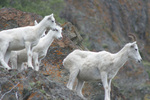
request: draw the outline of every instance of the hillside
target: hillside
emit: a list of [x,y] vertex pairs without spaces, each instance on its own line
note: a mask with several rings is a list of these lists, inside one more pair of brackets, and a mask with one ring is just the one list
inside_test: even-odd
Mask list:
[[[143,61],[143,64],[138,64],[133,61],[129,61],[122,67],[113,81],[112,90],[112,100],[149,100],[150,96],[150,35],[150,30],[149,26],[150,20],[149,21],[150,12],[149,7],[150,9],[150,1],[148,0],[96,0],[64,0],[63,4],[65,4],[61,11],[58,11],[57,15],[66,20],[66,22],[60,21],[63,28],[63,34],[64,38],[61,42],[56,40],[49,49],[48,53],[46,57],[42,62],[43,66],[39,72],[35,74],[42,75],[42,77],[45,77],[57,84],[57,83],[61,83],[61,86],[64,87],[68,81],[68,77],[69,73],[63,68],[62,64],[62,60],[73,50],[77,48],[83,49],[87,49],[94,51],[98,51],[105,50],[114,53],[118,52],[124,45],[130,41],[127,35],[128,33],[132,33],[137,36],[137,41]],[[23,26],[32,25],[35,19],[39,22],[43,17],[33,13],[29,13],[14,9],[10,8],[4,8],[0,10],[0,30]],[[83,92],[84,96],[91,100],[103,100],[104,92],[101,82],[91,82],[84,85]],[[18,72],[13,71],[9,74],[3,70],[1,70],[13,77],[13,72],[16,73]],[[15,77],[17,81],[13,85],[17,84],[19,78]],[[30,81],[31,85],[37,82]],[[72,93],[70,98],[76,94]],[[26,72],[30,74],[30,69]],[[41,81],[48,80],[43,78]],[[53,10],[57,11],[54,6]],[[60,18],[58,18],[57,22],[59,22]],[[26,75],[22,77],[27,77],[25,76],[29,74],[24,74]],[[34,84],[33,87],[34,90]]]

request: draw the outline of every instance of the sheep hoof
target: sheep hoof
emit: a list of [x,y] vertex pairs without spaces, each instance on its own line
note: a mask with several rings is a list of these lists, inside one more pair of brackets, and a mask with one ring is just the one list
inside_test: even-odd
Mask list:
[[12,69],[10,68],[6,68],[7,71],[12,71]]
[[88,99],[83,96],[84,95],[79,94],[78,94],[83,100],[87,100]]
[[30,67],[28,67],[28,70],[32,70],[32,68]]
[[40,70],[35,70],[37,72]]
[[12,72],[14,70],[12,69],[8,69],[8,72]]

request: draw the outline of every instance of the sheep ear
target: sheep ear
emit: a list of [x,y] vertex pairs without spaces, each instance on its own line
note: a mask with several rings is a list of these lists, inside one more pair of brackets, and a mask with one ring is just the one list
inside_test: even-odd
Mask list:
[[134,45],[131,45],[130,48],[134,48]]
[[135,44],[138,42],[135,42],[137,41],[133,42]]
[[39,24],[38,23],[35,19],[34,24],[35,25]]
[[136,41],[131,44],[133,45],[137,44],[136,43]]
[[48,20],[52,20],[53,14],[51,14],[48,18]]
[[134,48],[134,47],[136,43],[136,41],[132,43],[130,47],[133,48]]
[[53,17],[53,12],[50,16],[49,14],[49,18]]
[[48,20],[51,20],[52,19],[50,15],[48,18]]

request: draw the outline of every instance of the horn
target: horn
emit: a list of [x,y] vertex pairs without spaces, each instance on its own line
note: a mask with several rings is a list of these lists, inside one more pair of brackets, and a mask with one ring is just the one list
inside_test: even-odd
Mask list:
[[133,34],[129,33],[128,36],[128,37],[132,39],[132,41],[136,41],[136,36]]

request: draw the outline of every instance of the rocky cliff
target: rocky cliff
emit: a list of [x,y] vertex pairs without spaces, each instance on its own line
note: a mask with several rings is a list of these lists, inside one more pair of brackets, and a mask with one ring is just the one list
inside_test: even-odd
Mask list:
[[[65,0],[66,7],[60,15],[60,17],[65,18],[68,22],[62,24],[63,30],[63,35],[64,39],[61,41],[55,40],[52,45],[49,49],[46,58],[42,62],[42,66],[39,72],[35,72],[29,69],[21,73],[15,70],[8,72],[3,69],[0,69],[0,92],[0,97],[7,93],[4,97],[5,100],[20,98],[36,100],[37,99],[65,99],[79,100],[80,98],[73,92],[68,90],[65,86],[68,80],[69,73],[64,69],[62,65],[62,61],[66,55],[76,48],[85,49],[89,49],[95,51],[107,50],[113,53],[117,52],[130,40],[127,36],[128,33],[132,33],[137,36],[137,40],[143,60],[143,64],[137,64],[133,61],[129,61],[122,67],[117,75],[114,79],[112,83],[112,89],[111,96],[112,100],[149,100],[150,96],[150,43],[149,25],[150,21],[149,17],[150,15],[150,0]],[[39,22],[42,18],[41,16],[31,13],[24,12],[10,8],[4,8],[0,10],[0,30],[23,26],[32,25],[35,19]],[[91,100],[103,100],[104,95],[104,91],[101,82],[92,82],[90,83],[85,83],[83,90],[84,96]]]
[[[13,70],[9,72],[2,68],[0,68],[0,100],[81,100],[81,98],[77,96],[75,92],[70,90],[66,88],[66,83],[68,82],[68,78],[69,74],[68,71],[66,71],[62,65],[62,61],[69,53],[75,49],[88,49],[82,45],[83,38],[81,36],[79,32],[76,27],[69,22],[65,22],[67,23],[62,24],[63,30],[63,40],[60,41],[56,40],[54,41],[48,51],[47,55],[43,61],[42,59],[42,63],[39,72],[35,72],[34,70],[30,69],[28,69],[22,72],[16,71],[18,70]],[[39,22],[42,18],[41,16],[31,13],[24,12],[11,8],[4,8],[0,9],[0,30],[4,30],[12,28],[25,26],[29,25],[33,25],[34,20],[36,20]],[[104,96],[104,90],[102,85],[101,82],[93,82],[89,83],[86,83],[83,89],[83,92],[85,96],[86,97],[90,100],[103,100]],[[112,83],[112,88],[111,97],[113,100],[117,99],[118,100],[125,100],[126,97],[122,95],[119,89],[113,84]]]

